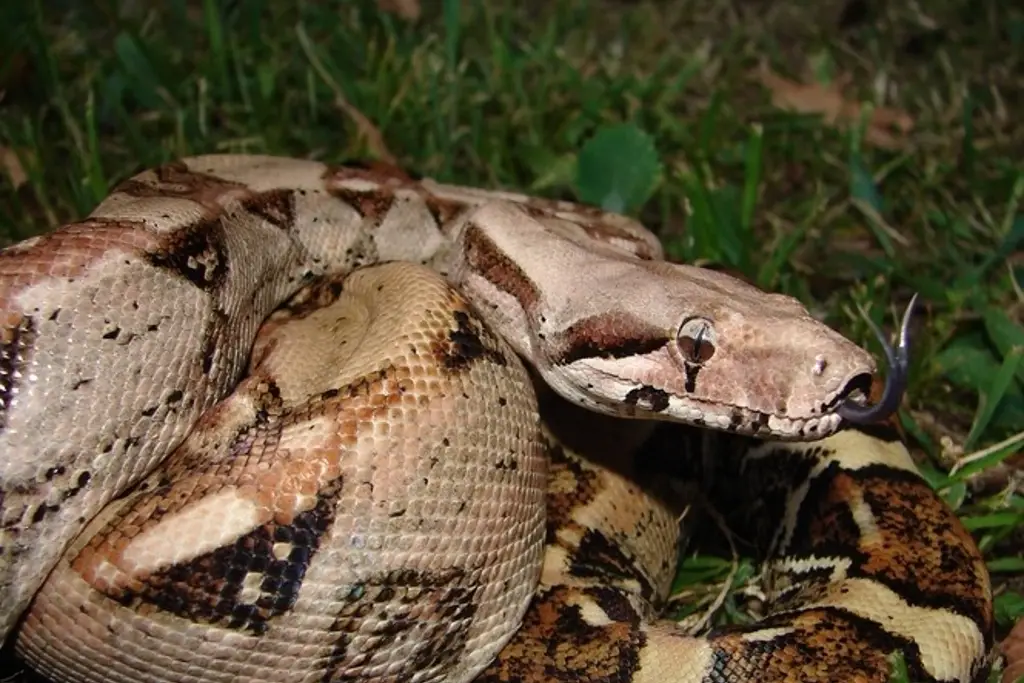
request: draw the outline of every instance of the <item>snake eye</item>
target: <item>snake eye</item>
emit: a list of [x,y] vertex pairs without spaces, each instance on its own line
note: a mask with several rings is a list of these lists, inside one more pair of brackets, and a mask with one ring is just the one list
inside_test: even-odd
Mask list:
[[717,337],[713,324],[705,318],[694,317],[683,321],[677,334],[677,345],[684,358],[689,362],[698,365],[705,363],[715,354]]

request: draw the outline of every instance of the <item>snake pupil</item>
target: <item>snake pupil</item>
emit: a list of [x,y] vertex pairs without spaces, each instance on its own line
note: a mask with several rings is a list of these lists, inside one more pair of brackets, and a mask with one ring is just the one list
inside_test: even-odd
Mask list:
[[684,322],[680,329],[678,343],[680,350],[689,362],[700,365],[708,361],[715,354],[714,331],[711,325],[706,319],[695,318]]

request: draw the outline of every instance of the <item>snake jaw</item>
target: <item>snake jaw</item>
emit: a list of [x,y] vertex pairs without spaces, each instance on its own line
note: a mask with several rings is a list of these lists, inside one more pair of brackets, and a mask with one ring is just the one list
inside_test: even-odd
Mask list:
[[[779,441],[803,441],[823,438],[837,431],[842,421],[835,408],[852,389],[861,387],[856,378],[844,384],[813,410],[800,413],[769,412],[749,403],[721,401],[682,392],[672,383],[659,380],[659,356],[668,352],[662,349],[633,360],[628,372],[623,365],[608,359],[591,358],[574,364],[573,381],[567,381],[565,373],[547,373],[544,380],[554,390],[572,402],[594,411],[622,418],[676,422],[728,432],[739,435]],[[856,377],[870,379],[870,373],[862,373]],[[602,387],[584,391],[580,387]]]
[[882,421],[894,414],[898,410],[907,386],[909,370],[909,324],[918,296],[916,292],[911,298],[902,319],[898,341],[895,347],[887,340],[884,334],[869,316],[861,309],[861,313],[881,345],[886,357],[889,370],[881,399],[874,406],[847,395],[836,409],[838,415],[848,422],[855,424],[868,424]]

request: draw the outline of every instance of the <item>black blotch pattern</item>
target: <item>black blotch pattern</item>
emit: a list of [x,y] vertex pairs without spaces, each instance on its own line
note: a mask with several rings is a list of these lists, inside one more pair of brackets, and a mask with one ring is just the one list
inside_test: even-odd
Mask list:
[[[712,642],[714,653],[710,670],[704,679],[712,681],[768,681],[783,680],[805,667],[813,671],[826,671],[829,681],[860,681],[880,683],[889,679],[889,653],[899,649],[903,654],[912,680],[932,680],[922,665],[920,649],[915,642],[885,630],[876,622],[835,607],[824,607],[808,612],[786,613],[769,616],[755,625],[727,626],[712,629],[707,636]],[[751,642],[741,639],[747,633],[778,628],[792,628],[789,632],[768,639]]]
[[[811,481],[794,527],[790,547],[779,550],[789,556],[845,557],[853,561],[846,574],[851,577],[871,579],[888,587],[913,605],[953,611],[974,621],[989,640],[986,626],[992,619],[986,603],[980,596],[972,596],[972,558],[962,545],[943,543],[943,534],[951,530],[957,519],[921,477],[914,473],[879,463],[851,470],[833,462]],[[904,557],[899,562],[909,564],[912,570],[902,571],[905,567],[893,567],[894,571],[885,571],[876,561],[874,570],[867,569],[873,557],[859,549],[860,531],[848,502],[837,499],[832,490],[839,476],[851,478],[863,492],[864,502],[870,509],[881,532],[894,540],[894,547],[880,548],[876,551]],[[916,534],[916,520],[907,515],[908,509],[918,512],[928,527]],[[939,555],[944,566],[936,567],[928,558]],[[945,522],[933,513],[939,509],[946,513]],[[815,532],[815,527],[825,527],[828,533]]]
[[[75,497],[86,488],[91,479],[91,473],[87,471],[81,472],[71,485],[59,480],[66,474],[66,468],[62,466],[55,466],[47,470],[44,474],[44,480],[52,485],[48,496],[48,500],[40,503],[30,514],[26,514],[22,519],[27,518],[31,524],[37,524],[44,520],[46,515],[60,510],[62,504]],[[2,500],[0,500],[0,509],[2,509]],[[24,491],[27,487],[21,487]]]
[[[111,591],[108,596],[126,605],[147,604],[192,621],[219,625],[227,629],[244,630],[258,636],[266,632],[273,618],[286,612],[294,605],[310,563],[318,551],[322,538],[333,522],[337,497],[342,488],[341,477],[333,480],[318,493],[316,504],[312,509],[296,515],[291,524],[268,523],[239,538],[235,542],[199,556],[192,560],[151,574],[139,590]],[[252,603],[242,600],[243,581],[249,573],[260,573],[259,595]],[[287,556],[278,560],[273,549],[276,543],[291,544]]]
[[259,216],[281,230],[288,231],[295,225],[295,196],[292,190],[284,189],[278,189],[264,192],[247,197],[242,201],[242,205],[246,210]]
[[[338,636],[327,659],[328,665],[320,680],[325,682],[360,678],[352,671],[382,655],[402,636],[413,631],[417,632],[416,647],[409,655],[403,670],[390,672],[396,680],[408,680],[415,674],[430,670],[446,670],[465,656],[465,647],[471,622],[477,610],[475,603],[479,580],[461,568],[452,567],[429,571],[405,569],[377,573],[351,588],[341,611],[328,630]],[[373,616],[378,617],[376,629],[367,630]],[[353,648],[357,634],[362,645],[357,651]],[[348,675],[342,679],[342,670]]]
[[[624,683],[633,680],[640,666],[640,654],[648,642],[627,597],[622,591],[608,587],[591,587],[583,589],[557,587],[536,597],[520,629],[492,663],[475,679],[476,683],[521,683],[539,681],[602,681],[608,683]],[[583,617],[580,600],[595,602],[612,620],[610,624],[592,625]]]
[[638,613],[630,601],[622,591],[608,586],[593,586],[585,589],[586,593],[595,600],[598,605],[611,620],[622,623],[627,623],[633,626],[640,626],[642,619],[642,615]]
[[653,412],[662,412],[668,408],[670,396],[667,392],[661,389],[647,385],[643,385],[628,392],[624,398],[624,404],[645,408]]
[[617,339],[610,339],[597,340],[584,336],[574,337],[570,346],[558,357],[558,364],[567,364],[580,360],[590,358],[620,358],[643,355],[655,352],[665,347],[668,342],[667,338],[661,335],[649,337],[624,337]]
[[579,460],[567,453],[558,441],[547,441],[546,448],[549,465],[549,480],[559,477],[560,470],[567,470],[571,475],[565,479],[574,483],[573,490],[562,492],[549,492],[546,498],[546,538],[545,542],[549,544],[556,541],[558,530],[573,523],[572,513],[579,506],[585,506],[596,498],[598,486],[597,475],[593,470],[584,468]]
[[463,371],[476,361],[483,358],[502,366],[506,365],[506,359],[496,347],[495,341],[478,320],[474,319],[467,311],[457,310],[453,313],[455,328],[449,331],[447,343],[437,345],[436,352],[444,368],[451,372]]
[[170,271],[187,280],[199,289],[208,292],[215,291],[222,287],[227,277],[230,267],[223,224],[218,220],[207,220],[190,226],[188,229],[173,233],[169,240],[153,251],[145,255],[146,260],[153,266]]
[[394,205],[396,198],[392,191],[385,191],[381,189],[370,192],[355,190],[344,187],[332,186],[328,191],[334,196],[342,200],[351,206],[371,225],[364,225],[371,229],[378,228]]
[[18,325],[0,330],[0,431],[4,430],[7,424],[7,413],[18,388],[18,378],[23,375],[22,370],[28,359],[26,355],[37,337],[37,331],[33,318],[25,316],[21,319]]
[[887,421],[882,422],[852,425],[844,422],[839,431],[843,431],[848,429],[858,431],[866,434],[872,437],[887,443],[892,443],[902,440],[899,432],[894,425]]
[[569,571],[573,577],[601,579],[605,585],[616,585],[626,581],[635,580],[640,586],[641,596],[648,601],[654,598],[654,588],[645,575],[638,569],[636,560],[625,553],[620,545],[611,540],[600,530],[591,528],[586,530],[575,552],[571,553],[572,561]]
[[691,363],[684,363],[684,370],[685,380],[684,389],[689,393],[694,393],[696,389],[696,380],[702,366]]

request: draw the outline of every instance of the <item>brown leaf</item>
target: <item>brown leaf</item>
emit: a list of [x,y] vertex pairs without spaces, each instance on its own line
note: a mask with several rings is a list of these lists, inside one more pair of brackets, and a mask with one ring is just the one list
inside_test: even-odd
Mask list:
[[[848,76],[839,78],[835,83],[828,85],[815,83],[805,84],[789,80],[775,73],[763,62],[756,73],[762,84],[770,90],[773,104],[779,108],[801,113],[820,114],[827,125],[838,128],[860,124],[862,113],[862,106],[860,102],[845,99],[841,90],[850,81]],[[869,118],[865,123],[864,139],[868,143],[881,148],[894,149],[902,147],[906,141],[905,135],[913,129],[914,123],[912,117],[906,112],[897,108],[879,107],[872,110]]]
[[378,6],[382,11],[395,14],[401,18],[410,21],[415,21],[421,16],[421,11],[420,0],[378,0]]
[[27,182],[28,177],[21,163],[17,154],[9,148],[5,147],[0,147],[0,167],[7,176],[14,189],[18,189]]
[[378,159],[397,168],[398,164],[396,157],[391,153],[386,144],[382,132],[369,118],[339,94],[335,99],[335,104],[347,115],[352,119],[356,126],[359,138],[363,139],[372,155]]
[[1024,674],[1024,619],[1018,621],[1012,630],[1002,642],[1000,646],[1003,653],[1006,658],[1006,667],[1003,674],[1002,683],[1012,683]]

